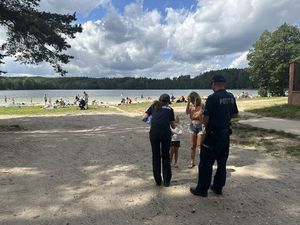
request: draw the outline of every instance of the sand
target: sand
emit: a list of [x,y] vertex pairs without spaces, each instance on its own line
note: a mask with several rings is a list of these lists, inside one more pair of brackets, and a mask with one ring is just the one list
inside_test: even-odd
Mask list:
[[[188,188],[197,182],[197,167],[191,169],[187,168],[190,153],[187,132],[183,135],[179,158],[179,168],[173,168],[173,179],[170,187],[156,187],[152,177],[151,154],[148,136],[148,128],[137,116],[123,114],[117,114],[35,117],[1,118],[2,129],[0,139],[0,225],[7,225],[59,225],[128,224],[145,225],[163,224],[167,225],[190,224],[244,224],[282,224],[297,225],[300,220],[300,177],[299,162],[290,159],[278,158],[256,151],[243,149],[239,146],[232,146],[228,166],[228,180],[222,196],[217,196],[210,192],[207,199],[191,195]],[[183,125],[187,130],[187,119]]]

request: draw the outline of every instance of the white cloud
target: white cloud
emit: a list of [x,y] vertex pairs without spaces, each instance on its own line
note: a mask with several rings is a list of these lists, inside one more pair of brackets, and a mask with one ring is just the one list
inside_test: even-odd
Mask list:
[[92,73],[100,73],[103,71],[110,70],[114,73],[124,71],[132,71],[151,67],[160,61],[160,54],[166,47],[168,39],[163,27],[160,23],[160,15],[157,11],[143,12],[140,8],[132,4],[125,9],[124,15],[119,15],[116,10],[111,9],[105,18],[94,22],[90,21],[83,25],[83,32],[77,35],[76,39],[70,40],[72,47],[70,51],[76,58],[72,64],[79,64],[83,70]]
[[[72,75],[107,76],[117,75],[129,76],[148,75],[160,77],[181,75],[186,74],[196,75],[204,71],[229,67],[242,67],[247,66],[247,51],[264,30],[273,30],[284,22],[294,24],[300,21],[300,0],[213,0],[198,0],[198,6],[192,10],[167,8],[165,18],[158,10],[144,10],[141,1],[127,5],[122,13],[115,9],[109,0],[89,0],[85,1],[73,0],[56,1],[52,0],[42,0],[42,7],[50,11],[67,12],[79,11],[88,14],[94,7],[105,6],[108,13],[99,21],[88,21],[83,24],[83,32],[77,35],[76,39],[68,40],[73,48],[67,52],[76,57],[66,67]],[[42,73],[41,67],[36,67],[35,75]],[[8,64],[7,69],[13,72],[17,70]],[[24,72],[27,67],[22,67]],[[34,71],[32,67],[28,71]]]
[[244,51],[246,52],[243,52],[239,54],[233,54],[238,56],[232,61],[228,67],[231,68],[242,68],[247,67],[248,63],[247,58],[248,51]]
[[170,40],[176,51],[174,58],[180,61],[184,61],[195,62],[200,61],[207,57],[218,55],[224,55],[247,50],[250,46],[259,36],[265,29],[272,30],[284,22],[288,22],[293,24],[299,20],[300,1],[296,0],[277,0],[275,3],[271,0],[213,0],[203,0],[199,2],[197,10],[187,15],[185,19],[182,23],[177,24],[176,30]]

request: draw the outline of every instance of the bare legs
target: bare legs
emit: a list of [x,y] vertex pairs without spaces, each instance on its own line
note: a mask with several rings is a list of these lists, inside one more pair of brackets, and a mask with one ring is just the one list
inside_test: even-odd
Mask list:
[[170,160],[172,165],[173,158],[174,156],[174,164],[173,164],[176,169],[178,167],[177,162],[178,164],[178,151],[179,147],[171,146],[170,149]]
[[196,150],[198,150],[198,155],[200,152],[200,147],[202,143],[202,135],[198,134],[200,133],[195,133],[191,134],[190,132],[189,136],[192,147],[191,148],[191,158],[190,162],[188,166],[188,168],[193,168],[196,164],[195,165]]

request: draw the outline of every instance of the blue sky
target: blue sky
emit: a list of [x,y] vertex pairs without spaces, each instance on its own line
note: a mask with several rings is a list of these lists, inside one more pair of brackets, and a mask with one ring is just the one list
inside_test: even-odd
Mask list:
[[[143,6],[144,10],[159,10],[164,17],[166,14],[165,8],[181,9],[194,10],[197,4],[198,3],[194,0],[185,0],[181,1],[171,0],[144,0],[143,2]],[[100,6],[95,8],[88,13],[79,13],[77,14],[77,18],[79,23],[83,23],[87,21],[93,21],[101,19],[106,15],[106,10],[104,7]],[[129,0],[112,0],[112,5],[121,13],[123,13],[125,6],[135,1]]]
[[[184,0],[180,1],[170,0],[65,0],[41,0],[40,10],[66,14],[77,13],[77,22],[82,24],[83,32],[76,35],[75,39],[66,40],[73,46],[67,53],[73,55],[74,59],[68,64],[64,66],[69,72],[68,76],[88,76],[99,77],[108,76],[113,77],[132,76],[136,77],[141,75],[160,78],[187,75],[195,76],[206,71],[227,68],[242,68],[247,67],[247,52],[265,30],[272,31],[285,22],[300,26],[300,0],[276,0],[276,5],[273,0]],[[58,76],[46,62],[39,65],[21,65],[15,62],[13,58],[5,58],[5,65],[1,65],[1,69],[8,71],[9,76],[37,75],[44,76]],[[5,41],[5,30],[0,30],[0,43]]]

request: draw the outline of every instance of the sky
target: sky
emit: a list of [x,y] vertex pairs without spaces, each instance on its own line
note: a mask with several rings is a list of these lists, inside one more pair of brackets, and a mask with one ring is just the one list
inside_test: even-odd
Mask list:
[[[122,77],[126,76],[159,78],[172,77],[183,75],[196,76],[206,71],[227,68],[242,68],[247,67],[247,52],[265,30],[272,31],[285,22],[300,26],[300,0],[294,0],[146,0],[41,0],[40,10],[66,14],[72,14],[76,12],[77,22],[82,24],[83,32],[76,35],[75,39],[68,40],[72,47],[66,53],[74,56],[70,63],[63,67],[69,71],[68,76],[111,77]],[[12,58],[5,58],[5,64],[0,68],[7,71],[7,76],[43,76],[54,77],[58,76],[47,63],[36,65],[21,65]],[[5,30],[0,29],[0,42],[5,40]]]

